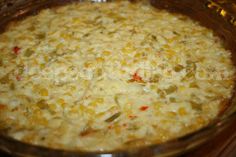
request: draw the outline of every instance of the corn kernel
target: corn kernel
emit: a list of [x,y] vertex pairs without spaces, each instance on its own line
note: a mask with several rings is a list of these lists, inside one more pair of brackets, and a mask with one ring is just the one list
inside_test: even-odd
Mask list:
[[111,54],[111,52],[109,51],[103,51],[102,54],[107,56]]
[[176,113],[171,111],[169,112],[167,112],[167,116],[171,118],[174,118],[176,115]]
[[187,115],[187,112],[185,108],[182,107],[178,109],[179,116],[180,115],[182,116]]
[[48,90],[44,88],[40,90],[40,95],[43,96],[48,96]]
[[127,43],[125,47],[122,48],[122,52],[128,54],[134,52],[134,48],[132,44],[131,43]]
[[121,132],[121,127],[118,126],[114,128],[116,134],[120,134]]
[[205,119],[201,117],[198,117],[196,120],[197,124],[200,125],[204,125],[205,123]]
[[84,66],[87,68],[91,67],[93,64],[94,63],[88,61],[84,63]]
[[184,86],[180,86],[179,89],[180,91],[184,91],[186,88]]
[[105,102],[104,101],[104,99],[102,98],[96,98],[96,102],[101,103]]
[[97,60],[95,61],[100,62],[104,62],[104,59],[101,57],[99,57],[95,59]]
[[61,104],[65,103],[64,99],[58,99],[57,103],[58,102],[60,104]]
[[78,18],[74,18],[73,20],[73,24],[77,24],[81,23],[81,20]]

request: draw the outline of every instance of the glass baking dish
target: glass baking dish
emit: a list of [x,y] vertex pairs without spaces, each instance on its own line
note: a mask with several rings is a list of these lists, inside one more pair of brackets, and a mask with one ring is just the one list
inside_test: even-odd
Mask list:
[[[225,129],[230,123],[236,119],[235,91],[232,98],[229,102],[227,106],[215,120],[207,126],[197,131],[182,137],[160,144],[156,144],[149,146],[119,150],[108,152],[94,152],[72,151],[53,149],[29,144],[18,141],[7,136],[2,132],[0,132],[0,150],[8,153],[14,156],[36,156],[49,157],[53,156],[62,157],[74,156],[87,157],[126,157],[130,156],[137,157],[158,156],[162,157],[167,156],[174,156],[179,155],[196,147],[207,141]],[[193,19],[198,21],[203,25],[213,30],[216,35],[220,36],[223,40],[226,48],[230,49],[232,53],[232,59],[235,65],[236,61],[236,18],[235,20],[236,12],[236,3],[229,0],[156,0],[151,0],[150,3],[155,7],[162,9],[166,9],[171,12],[175,12],[187,15]],[[75,0],[0,0],[0,32],[4,32],[4,27],[11,21],[21,19],[29,15],[36,14],[40,9],[62,5],[75,1]],[[92,0],[90,1],[100,3],[105,2],[110,2],[110,0]],[[81,2],[81,0],[77,0],[77,1]]]

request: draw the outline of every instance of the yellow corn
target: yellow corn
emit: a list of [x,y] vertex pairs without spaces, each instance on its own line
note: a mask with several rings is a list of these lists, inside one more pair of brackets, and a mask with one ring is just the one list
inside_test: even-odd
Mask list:
[[48,96],[48,90],[44,88],[42,89],[40,89],[40,95],[43,96]]
[[179,116],[180,115],[182,116],[187,115],[187,112],[185,108],[182,107],[178,109]]
[[106,56],[110,55],[112,53],[109,51],[103,51],[102,54]]

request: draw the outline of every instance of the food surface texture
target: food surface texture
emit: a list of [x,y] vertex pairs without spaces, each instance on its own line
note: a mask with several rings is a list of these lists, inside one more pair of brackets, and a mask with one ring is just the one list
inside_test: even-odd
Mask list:
[[197,130],[209,124],[225,107],[233,92],[235,69],[231,60],[231,53],[224,48],[221,40],[213,34],[213,32],[187,17],[154,8],[145,2],[133,3],[126,1],[104,3],[91,3],[85,2],[69,4],[64,6],[43,10],[36,15],[28,17],[20,21],[12,22],[0,36],[0,129],[13,138],[32,144],[55,148],[74,150],[96,151],[111,150],[162,143],[180,137]]

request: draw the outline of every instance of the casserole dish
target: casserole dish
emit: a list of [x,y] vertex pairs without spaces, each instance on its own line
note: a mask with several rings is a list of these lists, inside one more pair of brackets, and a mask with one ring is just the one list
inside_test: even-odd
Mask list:
[[[196,146],[209,138],[222,129],[233,119],[234,111],[233,98],[226,108],[222,109],[220,116],[207,126],[200,130],[186,136],[157,145],[153,144],[153,145],[136,148],[130,148],[126,150],[115,151],[87,152],[71,151],[67,151],[51,149],[43,147],[35,146],[24,143],[19,142],[20,146],[19,148],[17,144],[12,145],[13,141],[18,142],[4,135],[1,137],[2,149],[14,153],[17,155],[26,155],[20,150],[25,150],[29,151],[27,155],[38,155],[43,156],[44,152],[46,156],[71,156],[75,155],[82,156],[102,156],[106,155],[119,156],[152,156],[157,155],[162,156],[177,154],[185,151],[191,148]],[[205,5],[203,5],[199,2],[191,2],[183,1],[180,6],[180,1],[176,1],[176,3],[168,3],[168,1],[152,1],[151,3],[157,7],[169,9],[171,11],[176,11],[181,12],[188,15],[194,19],[199,20],[203,24],[213,29],[217,34],[223,38],[225,42],[225,46],[231,50],[232,54],[234,54],[234,36],[235,32],[234,27],[234,18],[230,12],[226,12],[219,4],[211,1],[204,2]],[[5,24],[14,18],[18,18],[22,15],[30,14],[32,10],[31,9],[35,7],[35,10],[53,5],[62,5],[64,2],[59,2],[47,1],[43,2],[41,1],[38,3],[27,3],[27,6],[20,4],[19,9],[15,8],[16,14],[10,11],[3,14],[2,20],[3,26],[5,22]],[[214,24],[216,19],[220,21],[219,25]],[[214,20],[211,20],[210,16],[214,16]],[[206,18],[206,20],[202,20],[202,16]],[[178,8],[181,6],[188,9]],[[202,10],[200,13],[195,10]],[[135,75],[134,79],[139,77]],[[140,109],[146,110],[146,107]],[[12,5],[8,3],[8,7]],[[189,7],[193,6],[197,8]],[[110,119],[106,120],[110,122]],[[216,12],[214,13],[215,8]]]

